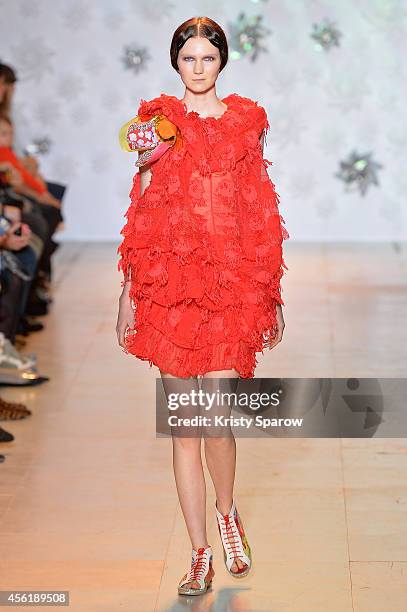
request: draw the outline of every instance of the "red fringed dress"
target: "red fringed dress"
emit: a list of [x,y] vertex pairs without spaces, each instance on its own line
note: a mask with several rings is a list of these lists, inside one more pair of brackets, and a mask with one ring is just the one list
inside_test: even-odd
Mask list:
[[282,254],[282,240],[290,238],[278,209],[279,198],[265,168],[273,162],[263,159],[259,138],[264,128],[266,133],[270,126],[264,108],[250,99],[234,93],[222,99],[228,108],[220,118],[202,118],[194,111],[188,112],[183,102],[175,97],[163,93],[151,101],[142,100],[137,114],[151,116],[162,113],[180,129],[183,146],[170,149],[151,165],[152,179],[140,197],[140,173],[136,172],[130,194],[131,203],[125,215],[127,221],[121,232],[124,238],[117,251],[120,256],[117,269],[123,271],[124,281],[131,277],[130,296],[135,315],[134,325],[126,334],[126,351],[175,376],[186,378],[212,371],[236,369],[242,378],[253,378],[257,362],[256,353],[264,350],[264,341],[276,334],[276,302],[282,304],[280,281],[286,267]]

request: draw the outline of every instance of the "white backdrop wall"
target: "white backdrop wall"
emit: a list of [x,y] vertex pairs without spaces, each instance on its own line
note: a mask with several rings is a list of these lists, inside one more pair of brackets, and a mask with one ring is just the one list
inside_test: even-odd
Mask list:
[[[182,98],[185,88],[169,62],[169,47],[173,32],[180,23],[193,16],[206,15],[218,22],[230,37],[229,23],[236,20],[240,10],[249,15],[262,14],[264,26],[272,31],[261,41],[269,52],[261,52],[253,63],[248,57],[230,61],[217,81],[217,93],[221,98],[232,92],[253,98],[266,108],[271,126],[264,156],[274,162],[268,171],[281,198],[280,209],[293,240],[397,240],[406,239],[406,205],[407,181],[405,143],[407,134],[405,109],[407,89],[407,2],[402,0],[278,0],[248,1],[121,0],[0,0],[0,60],[13,66],[19,75],[14,103],[19,133],[26,145],[35,138],[49,137],[53,142],[50,151],[40,157],[42,171],[49,180],[65,182],[70,186],[64,203],[65,229],[60,240],[120,240],[136,158],[120,150],[117,136],[120,126],[136,113],[141,98],[150,99],[164,92]],[[371,185],[364,197],[357,191],[347,193],[343,182],[335,176],[341,162],[355,149],[360,153],[369,152],[382,167],[378,171],[379,186]],[[313,24],[326,18],[332,20],[341,32],[340,45],[319,52],[310,36]],[[148,56],[138,74],[124,66],[124,46],[147,48]]]

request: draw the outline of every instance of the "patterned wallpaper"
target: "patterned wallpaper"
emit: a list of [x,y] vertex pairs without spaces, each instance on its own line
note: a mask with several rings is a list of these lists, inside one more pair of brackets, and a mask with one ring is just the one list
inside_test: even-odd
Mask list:
[[[15,67],[20,78],[15,95],[15,114],[19,139],[24,145],[47,138],[51,141],[49,151],[40,155],[42,171],[48,179],[69,183],[65,206],[66,229],[59,239],[113,240],[119,242],[133,174],[135,157],[120,150],[117,136],[120,126],[136,112],[141,98],[150,99],[164,92],[182,98],[185,87],[169,63],[169,46],[174,28],[191,16],[208,15],[223,26],[230,42],[234,41],[233,56],[216,83],[219,98],[233,92],[253,98],[266,108],[271,126],[264,155],[274,163],[267,169],[281,199],[280,207],[292,240],[387,240],[406,239],[406,211],[407,174],[405,167],[406,114],[402,112],[407,96],[407,0],[223,0],[192,1],[163,0],[0,0],[0,60]],[[125,50],[136,50],[141,62],[136,68],[126,67]],[[243,36],[252,43],[248,52],[235,46]]]

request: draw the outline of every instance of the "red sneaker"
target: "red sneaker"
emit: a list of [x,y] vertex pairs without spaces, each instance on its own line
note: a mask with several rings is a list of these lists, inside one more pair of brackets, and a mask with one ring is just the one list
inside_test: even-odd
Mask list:
[[[206,548],[192,549],[191,567],[188,573],[183,576],[178,586],[178,594],[187,595],[197,595],[204,594],[210,587],[215,574],[212,566],[213,560],[213,555],[211,546],[207,546]],[[187,586],[189,582],[191,585]]]
[[[224,556],[224,560],[228,573],[235,577],[240,578],[245,576],[249,573],[252,563],[251,550],[247,540],[241,520],[236,508],[234,500],[229,514],[222,515],[219,511],[215,502],[215,506],[218,528],[223,546]],[[235,571],[231,570],[232,565],[238,557],[245,565]]]

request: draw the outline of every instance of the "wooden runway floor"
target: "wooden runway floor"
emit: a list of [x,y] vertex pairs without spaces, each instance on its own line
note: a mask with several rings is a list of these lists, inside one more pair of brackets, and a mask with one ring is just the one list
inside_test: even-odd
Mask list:
[[[0,446],[7,459],[0,466],[0,589],[69,590],[71,611],[100,612],[177,611],[189,606],[177,595],[177,584],[190,564],[190,545],[177,497],[172,468],[171,440],[155,438],[154,392],[158,369],[123,353],[116,342],[115,328],[121,276],[116,270],[116,244],[64,243],[54,256],[54,301],[43,332],[31,334],[24,351],[37,353],[40,371],[52,379],[46,384],[26,389],[0,388],[4,399],[23,401],[34,413],[23,421],[4,421],[0,424],[15,435],[15,442]],[[215,575],[212,592],[194,600],[195,610],[293,612],[402,612],[407,609],[407,439],[237,439],[238,459],[235,495],[253,551],[254,565],[248,577],[239,581],[226,574],[214,513],[214,491],[206,466],[208,535],[214,550]],[[407,360],[407,245],[286,244],[288,275],[283,278],[286,328],[283,343],[260,359],[256,377],[405,377]]]

